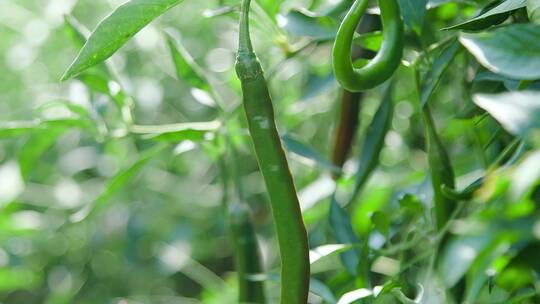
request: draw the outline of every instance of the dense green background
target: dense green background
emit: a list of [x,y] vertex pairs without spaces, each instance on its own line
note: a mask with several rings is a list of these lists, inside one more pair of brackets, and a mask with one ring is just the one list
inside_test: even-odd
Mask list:
[[[243,200],[251,207],[265,265],[268,297],[273,304],[278,294],[279,260],[266,192],[253,156],[240,103],[239,82],[234,73],[239,1],[184,1],[145,28],[117,52],[108,63],[112,73],[101,64],[74,80],[59,81],[82,45],[65,24],[64,14],[91,30],[123,1],[85,0],[0,0],[0,247],[0,303],[236,303],[236,280],[224,206],[230,200]],[[412,299],[421,288],[425,293],[421,303],[451,303],[444,295],[461,290],[470,303],[534,303],[540,300],[538,293],[540,222],[538,218],[540,163],[539,141],[540,113],[540,32],[535,1],[530,1],[528,18],[524,1],[503,0],[504,10],[443,31],[489,10],[488,1],[400,1],[407,28],[405,59],[395,76],[394,115],[376,170],[360,195],[347,209],[356,238],[370,240],[370,277],[373,285],[396,284]],[[322,258],[312,265],[312,303],[336,303],[345,293],[367,286],[341,263],[348,257],[335,254],[332,245],[337,242],[328,221],[329,197],[336,187],[329,174],[335,169],[329,162],[333,131],[339,108],[340,89],[333,78],[331,64],[332,38],[350,1],[286,1],[260,0],[253,4],[252,34],[256,50],[268,76],[279,128],[283,135],[308,230],[311,248],[318,248]],[[429,104],[454,167],[459,190],[485,174],[487,180],[473,198],[461,203],[448,228],[448,246],[437,253],[432,245],[440,239],[431,220],[432,193],[420,102]],[[362,143],[375,139],[363,138],[387,86],[368,91],[361,105],[359,137],[339,183],[338,198],[345,198],[352,189]],[[184,46],[209,79],[199,79],[191,66],[175,66],[167,41]],[[488,170],[504,149],[519,140],[521,144],[503,169]],[[243,186],[243,198],[237,197],[232,185],[222,186],[223,174],[228,181],[238,176]],[[414,79],[415,61],[424,79],[419,94]],[[237,150],[232,157],[224,134],[228,134]],[[360,42],[376,49],[378,36]],[[379,302],[392,303],[399,301],[389,295]]]

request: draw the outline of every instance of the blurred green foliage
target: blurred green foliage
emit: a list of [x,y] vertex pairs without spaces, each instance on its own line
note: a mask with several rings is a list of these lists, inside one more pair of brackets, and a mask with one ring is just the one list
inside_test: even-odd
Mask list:
[[[124,1],[116,0],[0,0],[0,287],[0,303],[235,303],[238,294],[233,249],[227,225],[226,204],[241,201],[249,206],[262,255],[268,303],[277,302],[279,260],[266,192],[252,151],[240,102],[240,87],[233,70],[237,37],[238,1],[184,1],[141,30],[108,60],[63,83],[59,80],[94,27]],[[380,154],[378,167],[339,217],[328,220],[335,202],[347,201],[353,191],[363,148],[378,139],[365,136],[385,92],[385,85],[366,93],[362,101],[357,141],[337,183],[329,176],[339,170],[328,161],[338,109],[339,88],[333,77],[330,58],[333,36],[351,1],[258,0],[253,3],[252,37],[270,84],[277,121],[287,149],[313,251],[310,303],[406,303],[418,295],[418,303],[539,303],[540,175],[539,105],[540,27],[527,19],[538,6],[524,1],[400,1],[407,28],[405,57],[394,78],[393,106],[394,114]],[[438,131],[452,160],[458,191],[481,178],[483,182],[467,201],[459,201],[449,223],[438,232],[433,222],[433,200],[421,107],[429,102]],[[355,38],[361,46],[377,50],[380,37],[376,33]],[[419,86],[415,80],[417,72],[424,81]]]

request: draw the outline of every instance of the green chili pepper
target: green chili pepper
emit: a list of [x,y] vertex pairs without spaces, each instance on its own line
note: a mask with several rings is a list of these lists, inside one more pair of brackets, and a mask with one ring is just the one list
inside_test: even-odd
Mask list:
[[248,207],[244,204],[238,203],[234,203],[229,205],[228,211],[230,228],[235,251],[235,263],[238,276],[239,292],[239,303],[265,303],[264,285],[262,280],[255,277],[264,273],[261,263],[259,248],[257,243],[256,236],[251,217]]
[[243,102],[249,129],[261,172],[263,176],[270,199],[274,221],[276,226],[281,260],[281,304],[306,304],[309,286],[309,249],[307,236],[294,183],[275,123],[271,99],[261,66],[253,50],[249,33],[249,16],[250,0],[243,0],[240,24],[240,33],[239,46],[236,65],[236,71],[241,82],[243,94]]
[[[356,92],[351,92],[343,89],[341,95],[341,105],[338,123],[334,135],[334,140],[332,152],[332,163],[340,168],[342,168],[351,150],[358,126],[359,122],[359,117],[360,105],[363,95],[362,93]],[[357,32],[364,33],[380,29],[380,23],[377,18],[371,15],[367,15],[358,26]],[[369,57],[372,53],[371,51],[365,50],[359,47],[352,47],[352,56],[353,60]],[[334,174],[334,178],[338,178],[339,174]]]
[[455,200],[444,195],[442,191],[442,185],[453,189],[455,180],[452,166],[447,152],[439,136],[436,131],[436,129],[430,110],[428,103],[423,108],[423,114],[425,123],[428,159],[431,172],[431,176],[434,194],[434,203],[436,223],[438,230],[442,229],[445,225],[456,206],[457,206]]
[[333,67],[336,78],[342,87],[350,91],[357,92],[367,90],[377,86],[390,78],[399,65],[401,60],[403,49],[403,25],[400,14],[399,5],[396,0],[379,0],[384,39],[380,50],[374,59],[370,61],[367,65],[361,68],[357,68],[353,65],[351,53],[351,46],[356,27],[365,11],[369,1],[367,0],[356,0],[341,24],[337,34],[333,50]]

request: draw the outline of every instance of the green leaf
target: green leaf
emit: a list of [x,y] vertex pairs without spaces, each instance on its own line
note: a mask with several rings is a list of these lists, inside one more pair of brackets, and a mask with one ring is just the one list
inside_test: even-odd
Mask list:
[[400,7],[404,22],[409,27],[418,35],[420,36],[424,21],[426,10],[427,0],[399,0]]
[[388,217],[384,212],[380,211],[375,211],[371,217],[371,219],[375,227],[375,229],[379,231],[383,236],[388,237],[389,235],[391,223]]
[[355,248],[354,247],[350,245],[336,244],[326,244],[328,245],[324,245],[311,249],[309,254],[310,260],[310,264],[313,264],[322,259],[333,255],[337,253],[339,253],[350,250],[350,249]]
[[435,90],[439,84],[442,76],[448,68],[460,49],[459,43],[455,41],[445,46],[439,54],[433,61],[431,68],[423,78],[421,88],[421,93],[420,98],[421,106],[424,107],[432,96]]
[[110,91],[109,85],[109,81],[107,80],[107,76],[101,73],[97,73],[96,70],[88,70],[78,75],[77,78],[81,81],[92,90],[103,94],[112,95]]
[[513,178],[510,190],[511,197],[515,200],[520,200],[526,195],[530,195],[530,192],[535,190],[535,187],[540,179],[540,150],[538,150],[528,154],[517,166],[514,170],[513,174]]
[[165,144],[159,144],[141,153],[136,160],[127,167],[121,170],[108,182],[104,190],[94,201],[94,202],[87,205],[75,213],[71,215],[70,220],[73,222],[78,222],[82,221],[104,205],[107,201],[130,181],[131,181],[150,160],[157,155],[167,147]]
[[20,136],[25,134],[39,127],[39,121],[12,121],[10,122],[5,122],[0,124],[0,139],[12,138]]
[[57,128],[69,128],[74,127],[86,130],[94,133],[96,132],[95,125],[90,122],[86,117],[82,117],[72,117],[49,119],[37,119],[30,121],[15,121],[0,123],[0,139],[16,138],[30,133],[36,131],[45,131]]
[[462,33],[460,37],[460,41],[479,62],[485,67],[493,72],[507,76],[514,79],[527,80],[534,80],[540,78],[540,25],[530,24],[514,24],[508,26],[502,27],[492,31],[477,33]]
[[356,34],[355,32],[355,36],[353,39],[353,43],[354,43],[365,49],[376,52],[380,50],[382,44],[383,38],[381,30],[368,33],[364,34]]
[[[359,241],[352,227],[349,215],[338,203],[334,194],[331,199],[331,202],[329,214],[329,221],[335,237],[338,242],[344,244],[357,244]],[[341,258],[348,272],[356,276],[360,252],[357,248],[341,253]]]
[[130,132],[134,134],[142,135],[144,138],[158,141],[175,142],[186,140],[197,141],[197,142],[205,140],[207,134],[218,130],[221,125],[221,123],[217,121],[212,121],[208,122],[184,123],[161,125],[134,125],[130,127]]
[[22,267],[8,267],[0,270],[0,291],[5,292],[28,289],[29,290],[35,288],[40,284],[42,279],[39,275],[39,272],[33,271],[33,269],[29,269]]
[[473,96],[473,100],[477,105],[485,110],[500,123],[508,131],[525,139],[529,131],[540,128],[540,92],[532,91],[522,91],[520,92],[510,92],[498,94],[477,94]]
[[341,169],[333,164],[312,148],[287,135],[282,135],[281,137],[283,145],[286,150],[306,159],[310,160],[322,168],[329,170],[333,172],[340,173]]
[[393,86],[391,83],[387,88],[382,101],[368,128],[359,159],[359,166],[356,173],[354,189],[349,202],[353,201],[359,193],[373,171],[378,166],[380,153],[383,147],[385,138],[390,126],[393,114],[393,104],[392,100]]
[[131,38],[149,23],[167,11],[181,2],[183,0],[131,0],[121,5],[102,21],[98,25],[74,61],[61,78],[62,81],[66,80],[99,63],[102,62],[111,56]]
[[88,37],[90,36],[90,32],[76,19],[71,15],[64,15],[64,29],[66,33],[71,40],[74,45],[78,48],[82,48],[86,42]]
[[75,127],[89,132],[93,135],[99,135],[99,124],[88,110],[84,107],[65,100],[60,100],[56,101],[52,101],[45,103],[37,108],[36,110],[41,116],[47,110],[53,108],[59,108],[70,113],[63,118],[51,119],[42,119],[40,123],[41,129],[61,128],[65,129]]
[[399,202],[400,210],[403,211],[406,216],[412,219],[414,219],[418,218],[423,214],[424,210],[424,208],[422,204],[419,199],[415,196],[411,194],[408,193],[404,195],[397,201]]
[[330,288],[322,282],[316,279],[311,278],[313,279],[310,280],[309,291],[319,296],[325,300],[325,303],[336,303],[336,299]]
[[416,299],[411,299],[406,296],[402,291],[400,287],[393,288],[391,292],[402,304],[420,304],[424,302],[423,300],[424,294],[424,287],[420,284],[418,284],[418,293],[415,298]]
[[227,6],[221,6],[214,8],[209,8],[204,10],[203,15],[206,18],[214,18],[223,16],[236,12],[236,7],[231,5],[231,6],[225,5]]
[[448,244],[444,249],[439,267],[440,273],[445,275],[440,275],[446,288],[452,288],[467,272],[479,253],[491,240],[492,235],[484,236],[463,236],[450,240]]
[[[81,81],[93,91],[108,95],[113,99],[118,108],[127,113],[132,101],[128,99],[128,94],[123,90],[120,84],[116,81],[113,80],[116,78],[112,69],[109,65],[101,64],[97,64],[97,66],[88,69],[77,75],[77,79]],[[64,19],[64,28],[68,35],[75,45],[79,48],[83,47],[90,35],[89,31],[72,16],[67,14]]]
[[371,231],[374,219],[372,215],[381,210],[389,200],[392,194],[390,189],[372,189],[364,194],[360,203],[354,205],[355,207],[352,212],[353,228],[355,233],[363,237],[369,236],[369,234]]
[[540,0],[526,0],[527,11],[530,21],[537,24],[540,24]]
[[40,130],[31,136],[20,150],[17,156],[21,173],[24,180],[28,180],[33,170],[35,170],[35,166],[40,157],[47,151],[66,130],[66,128],[55,128],[50,130]]
[[181,43],[176,42],[170,33],[166,33],[166,39],[168,47],[172,57],[177,77],[187,82],[191,86],[202,90],[209,91],[210,87],[208,81],[204,75],[204,71],[196,64],[192,57],[187,50],[183,47]]
[[339,304],[347,304],[354,303],[358,300],[373,296],[373,291],[369,289],[365,288],[362,288],[347,292],[340,297],[338,301]]
[[467,21],[450,27],[444,28],[444,30],[456,29],[467,30],[481,30],[500,23],[507,19],[508,15],[512,12],[518,9],[525,7],[526,0],[507,0],[493,7],[489,7],[481,12],[479,15],[472,19]]
[[[502,237],[500,237],[492,240],[482,251],[478,253],[466,276],[466,283],[464,301],[466,303],[476,303],[481,290],[486,284],[489,279],[489,269],[495,270],[493,267],[493,262],[498,258],[508,253],[510,249],[510,245],[509,241]],[[523,240],[515,240],[519,242]]]
[[286,15],[283,18],[280,22],[281,26],[288,31],[292,35],[308,37],[320,41],[330,40],[334,38],[337,32],[338,26],[331,18],[324,16],[320,16],[312,12],[305,10],[292,10]]

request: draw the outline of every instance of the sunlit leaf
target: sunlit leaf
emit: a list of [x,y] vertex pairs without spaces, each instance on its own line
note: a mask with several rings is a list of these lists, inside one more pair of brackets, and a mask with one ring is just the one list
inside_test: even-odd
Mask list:
[[90,34],[90,32],[71,15],[64,15],[64,28],[67,34],[70,38],[74,45],[78,48],[82,48],[86,42]]
[[528,13],[529,19],[533,22],[537,24],[540,24],[540,1],[538,0],[526,0],[527,11]]
[[348,304],[356,302],[358,300],[369,297],[373,295],[373,291],[365,288],[361,288],[353,291],[348,292],[342,295],[338,301],[337,304]]
[[120,6],[101,22],[93,32],[77,57],[64,74],[61,80],[66,80],[95,65],[107,59],[112,55],[132,37],[149,23],[161,15],[181,2],[183,0],[130,0]]
[[526,138],[527,134],[532,130],[540,128],[540,93],[533,91],[524,91],[520,92],[510,92],[498,94],[479,94],[472,96],[475,104],[487,111],[492,116],[508,131],[516,135]]
[[39,121],[13,121],[11,122],[5,122],[0,125],[0,139],[11,138],[23,135],[39,127]]
[[334,254],[338,252],[341,252],[353,248],[349,245],[337,244],[327,244],[329,245],[324,245],[311,249],[309,254],[310,256],[310,264],[312,264],[325,257]]
[[525,7],[526,0],[506,0],[493,7],[489,7],[488,9],[483,11],[477,16],[472,19],[456,25],[444,29],[446,29],[479,30],[486,28],[490,26],[498,24],[502,22],[508,17],[509,13],[518,9]]
[[217,130],[221,125],[221,123],[217,121],[210,121],[212,122],[192,123],[184,123],[161,125],[134,125],[130,127],[130,132],[134,134],[140,135],[145,138],[160,141],[177,142],[185,140],[190,140],[195,142],[204,140],[206,135]]
[[462,33],[459,40],[478,61],[485,67],[493,72],[507,76],[514,79],[533,80],[540,78],[540,25],[530,24],[513,24],[490,31],[477,33]]
[[331,18],[324,16],[319,16],[314,13],[304,10],[292,10],[286,15],[280,18],[280,26],[287,30],[290,33],[297,36],[303,36],[322,41],[333,39],[337,32],[338,26]]
[[353,38],[353,42],[358,45],[365,49],[376,52],[379,51],[382,44],[383,39],[382,32],[380,31],[376,31],[368,33],[357,35]]

